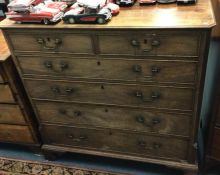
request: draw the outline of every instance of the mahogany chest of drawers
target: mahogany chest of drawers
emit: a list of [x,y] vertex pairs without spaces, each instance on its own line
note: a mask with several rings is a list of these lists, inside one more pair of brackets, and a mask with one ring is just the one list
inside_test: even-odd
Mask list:
[[[3,30],[23,82],[36,113],[40,124],[39,130],[43,139],[43,150],[63,152],[73,152],[142,161],[162,164],[187,169],[196,169],[196,154],[197,132],[206,64],[211,28],[215,24],[210,4],[205,0],[200,0],[196,6],[180,7],[172,5],[153,7],[140,7],[136,5],[129,9],[122,9],[119,15],[115,17],[107,25],[84,24],[68,25],[61,22],[52,26],[35,25],[25,24],[19,25],[7,20],[3,21],[0,26]],[[191,19],[187,18],[188,14]]]
[[13,143],[26,145],[39,146],[38,139],[37,134],[36,136],[36,131],[33,125],[33,121],[32,117],[33,113],[28,107],[28,101],[27,103],[28,98],[24,96],[22,89],[21,82],[19,82],[19,76],[18,76],[10,55],[10,53],[3,37],[2,32],[0,32],[0,55],[1,53],[0,60],[0,142],[9,143]]

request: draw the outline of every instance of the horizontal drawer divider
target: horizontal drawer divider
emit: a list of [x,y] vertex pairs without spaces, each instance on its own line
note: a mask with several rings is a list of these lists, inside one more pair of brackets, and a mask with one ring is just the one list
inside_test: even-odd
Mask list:
[[150,85],[166,86],[170,86],[170,85],[174,87],[175,86],[182,86],[190,88],[194,88],[196,84],[196,82],[194,83],[185,83],[169,82],[165,82],[147,81],[136,81],[120,79],[112,79],[94,78],[82,78],[69,76],[65,75],[63,76],[55,75],[57,76],[47,75],[29,74],[23,74],[23,78],[26,79],[30,79],[34,78],[39,79],[48,79],[53,80],[62,79],[76,81],[82,81],[87,82],[84,80],[88,80],[89,82],[100,83],[113,83],[122,84],[124,83],[129,85],[130,84]]
[[190,110],[175,109],[163,108],[147,107],[141,107],[126,105],[111,104],[101,103],[88,103],[77,101],[70,101],[60,100],[44,99],[34,98],[30,98],[33,100],[45,101],[58,102],[73,103],[82,104],[86,104],[101,105],[112,106],[119,107],[134,108],[139,109],[137,108],[142,109],[150,109],[155,110],[157,109],[162,111],[163,110],[170,111],[174,111],[180,114],[181,112],[184,113],[190,113],[190,114],[194,111]]
[[188,136],[179,135],[171,134],[165,134],[161,133],[153,132],[136,131],[131,129],[125,129],[115,128],[111,128],[95,126],[94,127],[89,125],[90,124],[86,125],[87,124],[78,125],[80,124],[70,125],[62,123],[58,123],[44,122],[39,122],[42,124],[46,126],[47,125],[58,126],[71,127],[87,129],[100,130],[109,130],[122,131],[128,133],[139,134],[137,133],[144,134],[154,136],[159,136],[171,138],[176,138],[184,140],[190,140],[190,137]]

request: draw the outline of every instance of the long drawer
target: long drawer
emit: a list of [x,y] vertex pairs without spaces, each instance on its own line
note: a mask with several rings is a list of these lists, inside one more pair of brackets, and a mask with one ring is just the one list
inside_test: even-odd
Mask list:
[[0,124],[0,141],[7,142],[30,143],[34,143],[34,141],[29,129],[27,126],[12,125]]
[[[111,35],[109,32],[105,33],[105,31],[99,32],[90,31],[84,34],[82,31],[75,31],[75,33],[68,30],[62,32],[55,30],[50,31],[46,30],[39,33],[38,31],[34,30],[29,30],[28,32],[24,33],[11,32],[9,36],[8,36],[11,42],[12,47],[16,53],[16,51],[24,51],[31,52],[29,51],[40,52],[63,52],[75,54],[91,54],[114,55],[129,55],[133,56],[137,55],[147,55],[182,56],[187,57],[194,56],[198,56],[199,45],[200,41],[200,33],[190,32],[177,32],[169,31],[165,32],[157,31],[137,31],[135,32],[131,31],[126,32],[111,31]],[[27,44],[20,44],[22,43],[29,43]]]
[[12,94],[10,87],[7,85],[0,84],[0,103],[15,103],[15,100]]
[[147,132],[151,132],[165,134],[171,134],[178,135],[189,136],[189,132],[191,127],[191,118],[186,115],[174,114],[154,112],[145,110],[137,109],[124,108],[104,106],[102,105],[87,105],[79,104],[59,103],[55,102],[35,101],[35,105],[37,109],[38,115],[41,121],[41,122],[54,123],[59,123],[69,125],[81,125],[89,127],[96,127],[111,128],[129,130]]
[[81,102],[96,103],[109,104],[122,105],[143,107],[162,108],[177,109],[188,110],[192,110],[193,102],[193,89],[189,88],[180,88],[161,86],[128,85],[121,84],[99,83],[77,82],[56,81],[42,80],[36,80],[26,79],[25,83],[31,97],[34,98],[56,100],[72,101]]
[[161,157],[175,159],[181,159],[185,160],[187,154],[188,140],[183,140],[165,137],[148,136],[144,134],[136,134],[116,131],[112,130],[90,129],[72,127],[68,127],[52,125],[43,125],[42,130],[44,142],[47,144],[69,146],[76,147],[84,149],[94,149],[100,151],[120,152],[125,154],[136,155],[143,157],[149,156],[156,157]]
[[34,56],[18,56],[19,63],[21,67],[23,75],[29,74],[40,75],[44,76],[45,75],[67,77],[81,78],[88,79],[98,79],[96,80],[104,79],[109,80],[132,81],[148,82],[151,81],[155,82],[178,83],[194,83],[196,74],[196,63],[191,62],[175,61],[167,61],[145,60],[137,60],[109,59],[105,59],[83,58],[72,57],[68,58],[62,57],[50,57],[46,56],[42,57]]
[[0,123],[17,124],[24,124],[26,123],[24,119],[24,117],[21,111],[21,110],[18,105],[12,105],[4,104],[0,104]]

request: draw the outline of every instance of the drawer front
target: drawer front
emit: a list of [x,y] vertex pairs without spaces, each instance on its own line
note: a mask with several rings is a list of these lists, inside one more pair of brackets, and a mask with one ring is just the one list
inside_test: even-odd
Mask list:
[[99,42],[100,54],[112,55],[116,54],[123,55],[156,55],[161,56],[159,55],[170,56],[198,56],[199,39],[199,35],[194,33],[178,34],[171,34],[167,35],[159,34],[145,34],[143,33],[137,34],[132,33],[127,35],[122,34],[114,35],[99,35]]
[[0,85],[0,103],[15,103],[14,97],[13,96],[11,90],[8,85]]
[[30,143],[34,143],[34,141],[30,132],[29,128],[26,126],[10,125],[0,124],[0,141],[5,142],[9,142]]
[[171,134],[178,135],[189,136],[190,127],[191,120],[189,116],[180,115],[176,114],[172,114],[153,112],[148,111],[139,109],[135,109],[112,107],[107,106],[74,104],[49,102],[37,101],[35,103],[41,122],[60,123],[70,125],[82,125],[90,127],[99,127],[121,129],[139,131],[148,132],[152,132],[164,134]]
[[212,145],[211,152],[211,153],[215,158],[220,159],[220,145],[219,147],[220,143],[220,128],[216,128],[218,127],[214,128]]
[[163,108],[190,110],[192,109],[193,97],[193,90],[189,88],[178,88],[151,86],[135,85],[131,85],[99,83],[70,82],[60,81],[45,81],[41,80],[37,81],[28,79],[25,83],[31,97],[34,98],[56,100],[73,101],[78,102],[97,103],[108,104],[125,105],[142,107]]
[[[48,30],[46,34],[42,33],[40,35],[34,34],[33,35],[29,34],[20,34],[12,33],[9,35],[12,46],[15,51],[25,51],[50,52],[65,52],[77,54],[93,54],[93,46],[91,37],[89,35],[71,34],[65,34],[60,32],[58,33],[52,33],[52,32]],[[29,43],[27,44],[20,44],[22,43]]]
[[176,159],[186,159],[187,151],[187,145],[188,145],[187,141],[176,139],[164,137],[149,136],[141,134],[135,134],[122,132],[118,132],[111,130],[98,130],[81,128],[67,127],[49,125],[47,126],[43,126],[43,130],[45,142],[49,144],[62,145],[66,145],[80,148],[85,149],[96,149],[99,151],[103,151],[118,152],[126,154],[136,155],[145,157],[146,156],[160,157]]
[[44,57],[30,56],[24,57],[18,57],[18,58],[23,74],[49,75],[56,76],[61,76],[65,77],[67,76],[77,78],[102,79],[114,80],[127,81],[138,81],[145,82],[149,81],[158,82],[193,83],[195,80],[196,68],[196,64],[191,62],[165,61],[155,61],[133,60],[106,59],[97,60],[92,58],[85,59],[83,58],[64,58]]
[[14,105],[0,104],[0,123],[17,124],[25,124],[25,121],[22,113],[18,105]]

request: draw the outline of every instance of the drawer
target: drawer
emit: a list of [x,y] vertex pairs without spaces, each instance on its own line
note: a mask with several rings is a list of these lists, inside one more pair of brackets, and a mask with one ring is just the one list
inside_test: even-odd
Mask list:
[[63,58],[28,56],[18,57],[18,58],[23,74],[47,75],[56,76],[80,78],[99,79],[117,80],[124,81],[137,81],[146,82],[148,81],[173,83],[171,82],[180,83],[192,83],[195,81],[196,67],[196,63],[188,62],[172,61],[134,60],[107,59],[101,59],[97,60],[92,58],[84,59],[86,58]]
[[215,129],[214,127],[213,137],[211,151],[211,153],[215,158],[220,159],[220,145],[219,147],[220,143],[220,128],[216,127]]
[[152,132],[164,134],[171,134],[178,135],[189,136],[189,133],[191,125],[191,118],[186,115],[174,114],[154,112],[138,109],[122,108],[116,107],[112,107],[100,105],[90,105],[76,104],[60,103],[52,102],[36,101],[35,104],[37,108],[38,115],[41,121],[41,122],[58,123],[69,125],[82,125],[90,127],[96,127],[111,128],[129,130],[147,132]]
[[177,109],[188,110],[192,110],[193,100],[193,89],[189,88],[177,88],[165,86],[151,86],[135,85],[131,85],[107,83],[93,83],[77,82],[55,81],[36,80],[26,79],[25,83],[31,97],[34,98],[56,100],[70,101],[91,103],[108,104],[122,105],[143,107],[162,108]]
[[0,83],[0,103],[15,103],[15,101],[10,88],[8,85],[1,85]]
[[[26,33],[11,33],[9,36],[11,43],[12,46],[14,51],[21,51],[48,52],[65,52],[77,54],[94,54],[92,40],[90,36],[85,34],[86,35],[78,34],[65,34],[65,32],[60,32],[60,31],[56,33],[49,31],[45,31],[45,34],[44,32],[40,32],[40,34],[32,33],[34,34]],[[20,44],[22,43],[29,43],[27,44]]]
[[99,48],[100,54],[107,55],[147,55],[170,56],[198,56],[198,51],[200,38],[199,34],[193,33],[180,33],[158,34],[160,33],[154,34],[146,34],[141,32],[139,33],[121,34],[103,35],[99,35]]
[[122,132],[115,131],[111,130],[91,129],[82,128],[68,127],[49,125],[44,125],[42,131],[44,138],[44,142],[47,144],[60,145],[71,146],[80,148],[85,149],[94,149],[100,151],[119,152],[123,154],[137,155],[143,157],[148,156],[157,157],[161,157],[175,159],[186,159],[188,142],[184,140],[176,139],[170,137],[153,136],[149,136],[142,134],[137,134]]
[[0,141],[5,142],[9,142],[30,143],[34,143],[34,141],[30,132],[29,128],[26,126],[12,125],[0,124]]
[[0,123],[17,124],[23,124],[27,123],[25,121],[22,113],[21,110],[18,105],[12,105],[4,104],[0,104]]

